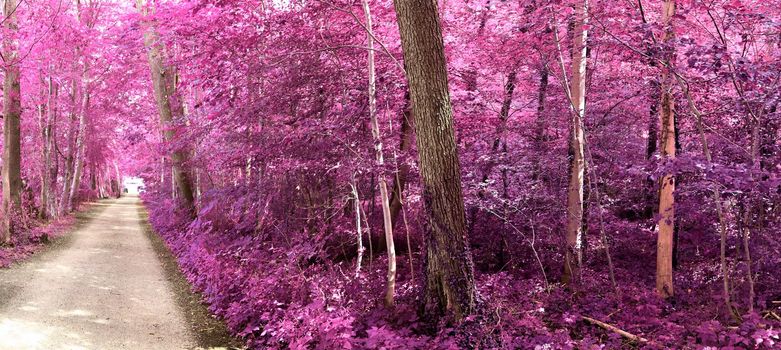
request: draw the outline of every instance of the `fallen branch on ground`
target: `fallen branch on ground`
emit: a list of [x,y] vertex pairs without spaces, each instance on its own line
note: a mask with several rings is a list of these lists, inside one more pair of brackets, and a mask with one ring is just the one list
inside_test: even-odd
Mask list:
[[582,316],[582,319],[587,322],[600,327],[601,328],[608,330],[620,335],[625,338],[634,341],[644,343],[650,342],[648,340],[642,337],[633,334],[611,325],[606,323],[586,316]]
[[780,316],[774,312],[769,310],[765,311],[764,310],[761,314],[765,319],[769,319],[771,318],[781,321],[781,316]]

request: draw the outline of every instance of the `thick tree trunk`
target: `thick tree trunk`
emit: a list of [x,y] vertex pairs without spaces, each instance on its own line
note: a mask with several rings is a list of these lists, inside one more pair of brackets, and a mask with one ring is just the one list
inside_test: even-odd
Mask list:
[[[175,116],[178,120],[183,114],[182,101],[176,88],[177,80],[176,68],[167,64],[164,49],[159,42],[159,38],[153,23],[145,22],[144,42],[148,52],[148,59],[150,67],[155,97],[160,118],[160,122],[165,142],[170,143],[175,140],[176,134],[174,128]],[[177,185],[182,203],[191,215],[195,215],[193,191],[189,175],[184,167],[187,159],[187,152],[182,150],[172,150],[170,156],[173,169],[173,180]],[[144,0],[137,0],[138,10],[145,16],[150,10]]]
[[585,91],[586,83],[587,43],[588,1],[584,0],[582,4],[576,8],[574,28],[572,64],[572,78],[570,82],[571,113],[569,150],[570,162],[570,176],[567,195],[567,222],[565,259],[562,277],[562,282],[569,284],[578,278],[580,267],[582,263],[583,238],[584,196],[585,161],[584,151],[585,145],[585,138],[583,120],[585,116]]
[[420,170],[423,186],[425,234],[427,243],[426,260],[426,276],[423,301],[423,311],[427,317],[434,319],[451,312],[457,322],[476,311],[477,303],[472,257],[468,246],[458,150],[456,146],[443,41],[436,2],[429,0],[394,0],[406,64],[415,121],[416,141],[418,146]]
[[0,244],[9,244],[14,230],[14,221],[21,213],[21,156],[20,129],[21,107],[20,68],[18,57],[18,41],[16,37],[18,30],[18,26],[15,12],[18,0],[5,0],[3,8],[4,28],[10,35],[4,38],[2,43],[4,60],[6,64],[3,93],[4,145],[2,175],[3,196],[2,203],[3,225],[0,240]]
[[394,301],[396,277],[396,259],[393,230],[392,218],[385,174],[383,169],[384,165],[383,146],[376,109],[376,83],[375,62],[372,18],[368,2],[368,0],[363,0],[362,4],[366,20],[366,27],[368,31],[368,88],[369,112],[375,149],[377,163],[380,169],[379,180],[378,182],[380,191],[386,244],[388,257],[388,271],[386,281],[386,288],[385,305],[389,307],[394,305]]
[[[675,176],[669,172],[663,176],[660,184],[658,213],[660,217],[658,223],[657,257],[656,276],[656,293],[664,298],[674,296],[673,277],[673,252],[675,219],[674,206]],[[670,49],[665,58],[666,65],[662,69],[662,74],[660,82],[661,98],[660,106],[661,144],[660,150],[662,159],[670,161],[676,158],[676,143],[674,105],[674,98],[672,93],[673,79],[671,69],[673,51]],[[675,13],[675,0],[665,0],[663,4],[663,20],[664,33],[662,41],[671,44],[674,34],[671,23]]]

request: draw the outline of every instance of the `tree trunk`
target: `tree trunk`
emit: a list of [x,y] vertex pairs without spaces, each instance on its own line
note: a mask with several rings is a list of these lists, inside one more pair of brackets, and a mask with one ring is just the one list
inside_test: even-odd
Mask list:
[[116,159],[113,163],[115,175],[116,177],[117,189],[116,198],[120,198],[122,194],[123,185],[122,184],[122,178]]
[[[673,278],[673,241],[675,221],[674,206],[675,176],[669,172],[662,177],[659,194],[659,212],[657,251],[656,282],[656,293],[664,298],[672,297],[674,293]],[[674,111],[674,98],[672,92],[673,83],[671,68],[673,52],[669,47],[665,59],[666,64],[662,69],[662,74],[660,82],[660,90],[661,100],[660,105],[661,155],[663,160],[672,161],[676,156],[675,118]],[[672,22],[675,12],[675,0],[665,0],[663,4],[663,20],[664,33],[662,41],[666,44],[671,43],[674,35]]]
[[426,279],[424,288],[423,307],[424,314],[429,318],[436,319],[447,313],[452,313],[457,323],[476,311],[477,301],[472,258],[467,239],[465,211],[462,192],[460,167],[455,139],[444,48],[436,2],[424,0],[394,0],[405,58],[415,121],[416,141],[418,146],[420,170],[423,188],[425,233],[427,243],[426,260]]
[[[650,98],[652,102],[649,108],[649,116],[647,128],[648,136],[646,147],[645,158],[649,163],[657,151],[658,144],[659,106],[661,97],[660,94],[661,88],[658,80],[651,80],[651,91]],[[652,218],[655,211],[654,207],[658,205],[657,196],[658,187],[650,174],[645,179],[644,195],[645,207],[642,213],[642,218]]]
[[570,122],[570,171],[570,176],[567,195],[567,221],[565,261],[562,277],[562,282],[569,284],[578,278],[580,267],[582,263],[584,196],[585,155],[584,157],[585,138],[583,120],[585,113],[585,91],[586,83],[587,43],[588,1],[584,0],[582,4],[576,8],[573,43],[572,68],[572,78],[570,84],[570,92],[572,115]]
[[547,64],[547,60],[545,60],[540,64],[539,75],[539,81],[537,99],[537,108],[535,118],[534,136],[533,140],[535,149],[536,159],[532,167],[531,179],[537,181],[540,177],[542,172],[541,159],[540,157],[545,150],[545,143],[547,140],[547,125],[544,114],[546,106],[547,93],[549,82],[549,76],[550,72]]
[[[70,208],[70,202],[69,198],[71,193],[71,188],[73,179],[75,162],[77,141],[78,126],[75,112],[72,110],[70,111],[69,126],[67,137],[68,144],[67,153],[64,160],[64,166],[63,189],[60,201],[59,211],[62,216],[68,213]],[[71,101],[74,106],[77,104],[77,84],[75,80],[73,80],[71,85]]]
[[386,288],[385,305],[389,307],[394,305],[394,301],[396,277],[396,260],[392,219],[388,192],[386,178],[383,167],[384,167],[383,145],[376,110],[376,84],[375,61],[374,45],[371,13],[369,7],[368,0],[363,0],[362,4],[366,20],[366,26],[368,33],[368,88],[369,110],[373,138],[375,143],[376,158],[380,171],[378,184],[380,190],[383,219],[388,258],[388,270],[386,282]]
[[[400,213],[402,209],[402,200],[403,192],[406,186],[410,171],[410,166],[405,162],[398,164],[396,177],[390,199],[390,206],[392,222],[395,228]],[[399,151],[402,155],[406,155],[409,151],[411,147],[412,128],[411,124],[413,116],[411,110],[409,91],[405,92],[405,105],[401,117],[400,130],[401,136],[399,147]]]
[[89,105],[90,98],[87,85],[88,77],[85,77],[82,95],[82,101],[81,110],[79,115],[78,128],[78,132],[76,142],[74,158],[73,175],[72,183],[69,194],[67,198],[67,207],[68,211],[72,211],[74,208],[74,202],[78,194],[85,158],[86,137],[87,125],[87,120],[86,116]]
[[355,175],[353,173],[353,177],[351,180],[350,185],[352,192],[354,202],[354,206],[356,223],[356,234],[358,247],[357,252],[356,267],[355,278],[359,277],[362,263],[364,249],[363,242],[363,235],[361,223],[361,209],[360,198],[357,189],[357,184],[355,179]]
[[41,190],[41,195],[40,200],[41,204],[40,219],[47,220],[53,215],[50,211],[51,205],[50,193],[52,189],[52,171],[53,135],[55,121],[57,97],[57,87],[50,75],[47,82],[47,103],[46,116],[42,126],[42,145]]
[[[177,137],[174,129],[175,118],[179,120],[183,113],[181,99],[176,88],[177,80],[176,68],[166,63],[164,48],[159,42],[159,38],[154,24],[145,21],[144,43],[148,51],[148,59],[150,67],[155,97],[159,112],[161,128],[163,132],[164,141],[170,144]],[[173,179],[178,187],[180,198],[189,215],[194,216],[194,200],[191,182],[188,174],[184,167],[187,159],[187,152],[182,150],[172,150],[170,156],[173,169]],[[147,15],[150,10],[144,0],[137,0],[137,6],[142,15]]]
[[14,221],[21,212],[21,155],[20,130],[21,106],[20,69],[18,54],[18,25],[15,12],[18,5],[16,0],[5,0],[3,10],[5,31],[10,34],[2,42],[4,60],[6,64],[3,93],[4,145],[2,175],[3,197],[3,226],[0,239],[0,244],[10,244],[11,237],[14,233]]
[[56,217],[58,216],[58,210],[59,206],[58,197],[58,182],[60,167],[59,147],[57,143],[57,123],[56,121],[59,115],[59,108],[54,110],[54,118],[51,131],[51,170],[50,177],[51,183],[50,187],[49,202],[50,205],[49,210],[51,216]]
[[658,123],[660,95],[661,88],[658,80],[651,80],[651,100],[652,102],[649,109],[649,119],[647,128],[648,136],[646,147],[646,153],[645,157],[648,161],[653,157],[657,150],[658,134]]
[[[481,184],[485,184],[489,178],[491,173],[497,162],[498,153],[503,139],[515,89],[517,77],[517,72],[514,68],[509,74],[504,89],[504,96],[502,106],[499,115],[499,123],[497,127],[494,140],[492,144],[489,156],[490,160],[482,172]],[[468,232],[472,232],[476,223],[479,206],[474,206],[469,209]],[[481,187],[477,194],[479,200],[485,200],[485,190]],[[502,171],[504,180],[506,177],[506,172]],[[502,153],[506,154],[506,144]],[[506,200],[506,191],[504,191],[503,196]],[[503,182],[506,188],[506,181]]]
[[[742,236],[742,240],[744,260],[747,269],[746,274],[749,286],[748,311],[750,313],[754,312],[755,289],[755,285],[752,267],[752,260],[750,246],[750,239],[752,226],[757,226],[750,224],[752,213],[755,209],[748,196],[745,200],[745,210],[743,218]],[[752,180],[758,180],[753,178],[753,172],[761,172],[761,149],[762,139],[761,130],[764,120],[764,113],[757,113],[756,120],[752,120],[751,145],[750,143],[749,151],[751,158]]]
[[543,149],[542,145],[546,140],[547,124],[544,118],[545,106],[546,108],[547,91],[549,83],[549,68],[547,67],[547,63],[543,63],[540,68],[540,75],[537,100],[538,103],[536,112],[535,127],[535,141],[539,149]]

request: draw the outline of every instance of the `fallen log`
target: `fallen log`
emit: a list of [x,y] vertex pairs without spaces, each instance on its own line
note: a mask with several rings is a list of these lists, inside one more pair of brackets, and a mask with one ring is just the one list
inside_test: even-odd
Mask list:
[[587,322],[609,331],[613,332],[620,335],[625,338],[635,342],[646,343],[650,341],[642,337],[638,336],[606,323],[586,316],[582,316],[582,319]]

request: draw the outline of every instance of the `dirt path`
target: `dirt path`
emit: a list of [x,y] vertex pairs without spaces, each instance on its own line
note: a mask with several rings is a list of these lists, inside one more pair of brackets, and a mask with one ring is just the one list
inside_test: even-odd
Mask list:
[[140,201],[135,197],[126,197],[121,199],[100,202],[95,206],[102,207],[90,211],[91,218],[71,235],[65,243],[25,263],[0,271],[0,349],[192,349],[198,345],[182,310],[178,306],[157,256],[143,229],[144,222],[139,214]]

